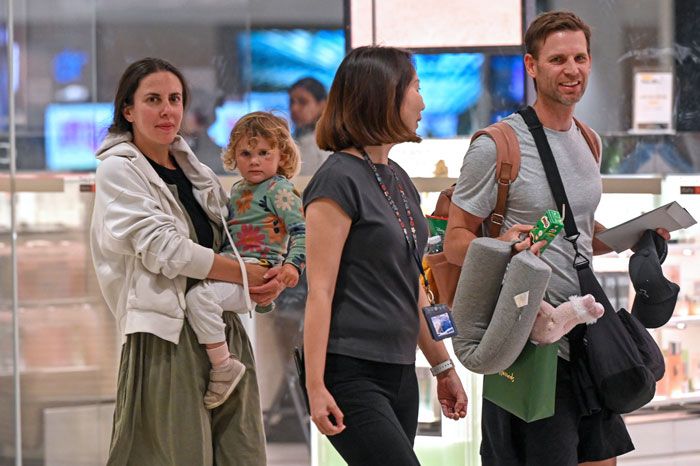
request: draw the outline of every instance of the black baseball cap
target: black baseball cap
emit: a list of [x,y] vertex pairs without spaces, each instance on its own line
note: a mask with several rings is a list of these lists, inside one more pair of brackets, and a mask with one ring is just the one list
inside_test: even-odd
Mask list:
[[631,313],[647,328],[657,328],[666,324],[672,316],[680,289],[678,285],[668,280],[663,274],[661,265],[667,254],[667,248],[666,241],[653,230],[647,230],[642,236],[635,246],[636,251],[629,260],[629,274],[636,293]]

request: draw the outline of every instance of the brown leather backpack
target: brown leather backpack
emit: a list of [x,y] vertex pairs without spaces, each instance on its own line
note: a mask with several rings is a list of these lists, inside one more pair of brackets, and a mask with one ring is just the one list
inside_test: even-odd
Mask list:
[[[495,173],[498,186],[496,206],[482,227],[482,236],[486,234],[491,237],[498,237],[505,218],[507,207],[507,202],[510,186],[519,174],[521,156],[520,145],[515,132],[509,124],[502,121],[493,124],[475,133],[471,139],[471,144],[480,136],[485,135],[491,138],[496,146],[496,169]],[[457,285],[461,272],[461,266],[448,262],[444,252],[426,255],[426,259],[431,270],[439,302],[452,306]],[[575,118],[573,122],[577,125],[597,162],[600,160],[601,150],[594,132],[591,128]],[[454,189],[454,185],[440,193],[433,216],[448,218],[449,224],[449,209]]]

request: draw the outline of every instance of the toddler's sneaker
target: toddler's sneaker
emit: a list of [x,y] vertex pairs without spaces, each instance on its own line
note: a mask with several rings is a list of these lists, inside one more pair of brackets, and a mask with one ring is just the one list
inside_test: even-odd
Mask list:
[[227,364],[220,368],[216,369],[212,368],[210,371],[208,387],[204,397],[204,404],[207,409],[213,409],[224,403],[232,393],[244,374],[246,369],[244,365],[238,360],[231,355]]
[[276,308],[275,302],[273,300],[273,302],[266,306],[256,305],[255,310],[258,313],[263,314],[271,312]]

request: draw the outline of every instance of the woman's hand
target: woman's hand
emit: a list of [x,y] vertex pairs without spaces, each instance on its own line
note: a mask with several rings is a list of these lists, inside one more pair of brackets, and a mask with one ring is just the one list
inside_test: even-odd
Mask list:
[[[247,270],[250,274],[251,272],[255,273],[257,282],[250,280],[251,275],[249,274],[250,285],[249,291],[252,299],[259,305],[266,306],[276,299],[285,287],[284,283],[280,281],[277,277],[282,270],[282,266],[276,266],[270,269],[256,265],[250,265],[246,264]],[[264,273],[257,280],[257,274],[261,271],[258,269],[263,269]]]
[[250,287],[258,287],[268,282],[265,276],[271,269],[268,267],[252,263],[246,263],[245,265],[248,281]]
[[442,408],[443,415],[454,420],[458,420],[465,417],[467,413],[467,409],[468,399],[461,382],[455,370],[451,369],[437,376],[437,391],[438,399]]
[[341,433],[345,428],[343,421],[344,415],[336,403],[333,397],[324,385],[314,389],[308,389],[309,402],[312,420],[322,434],[328,436],[332,436]]

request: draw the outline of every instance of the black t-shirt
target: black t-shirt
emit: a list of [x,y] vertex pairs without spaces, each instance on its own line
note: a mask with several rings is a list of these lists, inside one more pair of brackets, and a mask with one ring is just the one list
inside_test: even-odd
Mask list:
[[[373,173],[365,160],[346,153],[338,152],[330,156],[318,170],[304,191],[304,208],[317,199],[328,198],[337,203],[353,221],[342,252],[332,307],[328,352],[375,361],[399,364],[414,364],[419,326],[418,301],[419,269],[394,212],[381,190]],[[390,161],[405,191],[415,222],[419,250],[421,255],[427,241],[428,229],[421,212],[419,194],[404,170],[394,162]],[[388,165],[377,165],[378,171],[393,198],[406,225],[410,228],[400,192]]]
[[165,183],[176,188],[177,196],[189,219],[191,239],[202,246],[209,248],[213,248],[213,235],[212,226],[204,210],[194,197],[192,184],[181,169],[177,164],[174,159],[171,159],[177,168],[170,169],[156,163],[147,157],[147,158],[157,173]]

